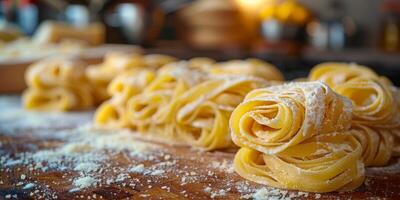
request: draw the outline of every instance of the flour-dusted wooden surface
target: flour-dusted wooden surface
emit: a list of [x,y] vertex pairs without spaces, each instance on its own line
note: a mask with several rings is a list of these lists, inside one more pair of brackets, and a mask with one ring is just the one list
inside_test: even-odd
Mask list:
[[232,160],[234,153],[230,152],[204,152],[184,147],[174,147],[141,139],[131,132],[126,130],[101,130],[90,125],[93,112],[69,113],[65,114],[55,113],[39,113],[24,111],[20,106],[20,99],[16,96],[0,96],[0,199],[212,199],[329,199],[362,199],[371,198],[400,199],[400,162],[394,159],[390,165],[382,168],[373,168],[367,169],[367,177],[364,185],[352,192],[319,194],[280,190],[249,182],[241,178],[233,171]]

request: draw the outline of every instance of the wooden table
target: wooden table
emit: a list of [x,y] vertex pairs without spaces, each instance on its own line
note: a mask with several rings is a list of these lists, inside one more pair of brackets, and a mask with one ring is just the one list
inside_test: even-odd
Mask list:
[[253,199],[315,199],[354,199],[377,198],[400,199],[400,161],[395,159],[388,167],[367,169],[367,177],[364,185],[352,192],[319,194],[280,190],[264,186],[247,181],[235,174],[232,165],[233,151],[204,152],[186,147],[175,147],[148,141],[127,130],[102,130],[90,125],[93,112],[55,113],[37,113],[25,111],[20,107],[20,101],[18,96],[0,96],[0,199],[212,199]]

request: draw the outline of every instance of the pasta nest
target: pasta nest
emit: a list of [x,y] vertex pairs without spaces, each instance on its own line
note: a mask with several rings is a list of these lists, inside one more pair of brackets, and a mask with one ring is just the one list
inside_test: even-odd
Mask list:
[[321,82],[301,82],[299,83],[291,83],[279,86],[273,86],[254,90],[249,93],[244,100],[233,112],[230,119],[230,126],[232,130],[232,139],[239,147],[248,147],[267,154],[274,154],[296,145],[318,134],[343,131],[348,130],[351,125],[352,109],[351,101],[335,93],[325,84]]

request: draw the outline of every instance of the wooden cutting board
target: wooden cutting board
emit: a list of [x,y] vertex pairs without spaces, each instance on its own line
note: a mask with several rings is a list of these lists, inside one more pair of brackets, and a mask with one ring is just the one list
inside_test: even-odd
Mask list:
[[[24,77],[24,73],[27,67],[31,64],[39,60],[41,58],[30,58],[20,59],[16,58],[11,60],[0,60],[0,93],[11,93],[20,92],[26,88]],[[142,52],[142,49],[140,47],[132,45],[122,45],[110,44],[106,44],[96,47],[90,48],[79,53],[79,55],[71,55],[77,57],[88,64],[96,64],[101,62],[105,54],[112,51]]]
[[0,96],[0,155],[0,199],[183,199],[307,199],[364,199],[371,198],[400,199],[400,163],[399,159],[393,159],[390,165],[385,167],[367,169],[367,177],[365,183],[355,191],[343,193],[336,192],[320,194],[281,190],[246,181],[235,173],[232,166],[233,150],[226,151],[204,152],[186,147],[175,147],[142,139],[135,133],[125,130],[102,130],[91,125],[92,111],[67,113],[40,113],[24,111],[20,106],[20,100],[18,96]]

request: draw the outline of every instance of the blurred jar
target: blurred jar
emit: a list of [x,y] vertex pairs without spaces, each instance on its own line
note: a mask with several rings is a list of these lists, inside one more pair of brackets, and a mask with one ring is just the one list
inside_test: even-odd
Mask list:
[[348,33],[346,22],[338,20],[339,21],[312,21],[307,28],[307,32],[309,36],[309,41],[311,45],[315,48],[319,49],[323,49],[340,50],[345,48],[349,39],[352,36],[346,33]]
[[381,27],[382,32],[380,34],[380,45],[383,50],[390,52],[396,52],[400,51],[400,2],[394,1],[385,1],[382,8],[383,14],[383,19],[381,20],[382,28]]
[[15,25],[8,22],[4,19],[0,19],[0,44],[3,42],[9,42],[17,39],[23,36],[23,35],[20,29]]
[[133,0],[129,1],[113,1],[104,8],[104,20],[110,30],[111,34],[110,35],[115,38],[110,38],[112,41],[121,36],[126,39],[129,43],[140,44],[150,44],[158,38],[161,28],[164,22],[164,14],[157,5],[151,3],[151,1],[139,0]]
[[90,14],[89,9],[85,6],[84,5],[72,4],[73,5],[69,5],[65,10],[65,14],[67,21],[71,24],[75,26],[85,26],[89,24],[91,20],[90,18]]
[[352,45],[355,46],[360,46],[359,42],[362,37],[359,33],[358,28],[353,18],[345,15],[344,10],[345,10],[343,4],[339,1],[332,1],[329,8],[327,8],[327,12],[326,16],[319,19],[314,20],[308,24],[307,29],[308,39],[311,46],[317,49],[328,50],[341,50]]
[[393,20],[388,20],[384,23],[383,42],[383,48],[387,51],[391,52],[392,51],[399,51],[400,49],[400,22],[399,20],[391,19]]

